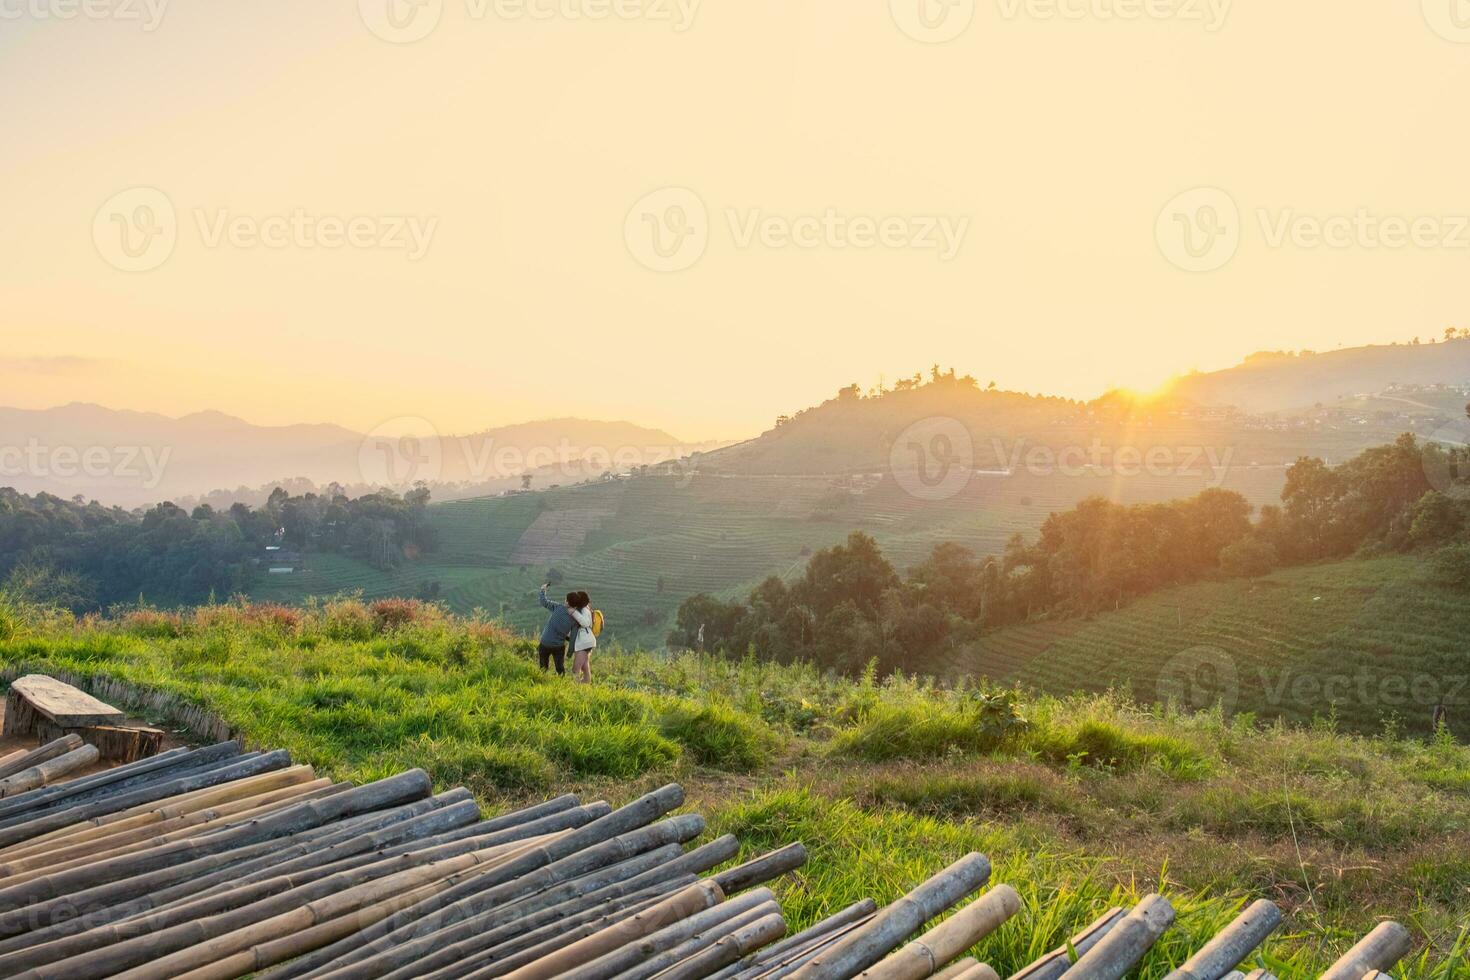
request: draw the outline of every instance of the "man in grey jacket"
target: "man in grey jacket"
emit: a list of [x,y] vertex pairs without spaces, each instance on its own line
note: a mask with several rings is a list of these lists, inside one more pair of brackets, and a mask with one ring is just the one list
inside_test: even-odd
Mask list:
[[[547,671],[554,660],[558,675],[565,675],[566,646],[578,627],[567,605],[551,601],[546,594],[550,584],[543,584],[539,593],[540,604],[551,612],[539,642],[539,663],[543,671]],[[574,593],[569,593],[567,599],[570,605]]]

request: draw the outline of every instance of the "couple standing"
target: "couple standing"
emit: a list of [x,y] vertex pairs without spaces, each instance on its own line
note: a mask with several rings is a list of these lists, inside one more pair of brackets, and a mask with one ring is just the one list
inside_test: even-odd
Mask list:
[[542,671],[548,670],[553,661],[559,675],[565,675],[565,656],[569,644],[573,654],[573,676],[580,683],[590,683],[592,678],[590,663],[591,652],[597,647],[597,630],[594,626],[594,617],[601,616],[591,609],[589,595],[584,591],[567,593],[565,604],[557,603],[547,597],[548,584],[543,584],[539,593],[540,604],[551,612],[539,643],[539,660]]

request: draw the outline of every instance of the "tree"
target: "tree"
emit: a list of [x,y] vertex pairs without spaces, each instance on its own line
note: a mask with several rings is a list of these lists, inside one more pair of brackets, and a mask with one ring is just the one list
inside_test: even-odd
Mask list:
[[1261,537],[1251,536],[1242,539],[1224,548],[1220,554],[1220,566],[1222,574],[1232,578],[1251,578],[1263,576],[1274,570],[1278,562],[1276,547]]

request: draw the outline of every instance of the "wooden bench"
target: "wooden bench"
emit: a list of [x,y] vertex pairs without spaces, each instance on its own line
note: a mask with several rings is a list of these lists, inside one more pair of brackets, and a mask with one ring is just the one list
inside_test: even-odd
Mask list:
[[153,755],[160,747],[163,733],[160,729],[127,727],[125,713],[66,683],[44,675],[26,675],[12,682],[6,701],[3,734],[7,736],[35,735],[44,743],[72,734],[97,747],[103,760],[127,762]]

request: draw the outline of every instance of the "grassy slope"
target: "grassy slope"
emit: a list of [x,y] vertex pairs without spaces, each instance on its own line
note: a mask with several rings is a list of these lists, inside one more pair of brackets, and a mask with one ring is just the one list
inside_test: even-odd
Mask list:
[[628,654],[601,656],[599,686],[591,692],[540,675],[531,667],[529,646],[488,625],[425,616],[415,625],[388,630],[351,602],[276,623],[226,606],[179,618],[148,612],[123,623],[27,622],[0,644],[0,661],[10,670],[40,669],[123,678],[200,701],[261,742],[284,747],[341,777],[366,778],[408,765],[423,765],[442,784],[465,783],[495,807],[571,788],[620,803],[653,784],[676,778],[689,788],[692,807],[711,816],[712,832],[736,831],[751,849],[803,838],[814,852],[810,865],[781,888],[787,909],[801,924],[866,894],[886,902],[965,850],[984,850],[1027,900],[1028,910],[978,951],[1006,975],[1106,908],[1162,885],[1183,911],[1179,925],[1141,973],[1152,980],[1200,944],[1247,898],[1269,895],[1291,910],[1290,927],[1268,947],[1266,961],[1286,979],[1311,976],[1381,914],[1396,916],[1416,930],[1426,954],[1395,974],[1405,980],[1439,980],[1466,975],[1464,925],[1470,915],[1470,749],[1311,730],[1258,729],[1209,714],[1187,718],[1139,710],[1114,698],[1032,699],[1021,706],[1026,722],[1001,740],[988,738],[973,697],[900,680],[879,687],[833,680],[805,668]]
[[1442,696],[1450,707],[1451,728],[1463,739],[1470,736],[1470,597],[1431,581],[1420,558],[1398,556],[1318,565],[1281,571],[1259,580],[1203,583],[1156,593],[1112,614],[1009,628],[985,637],[959,667],[960,672],[1052,692],[1100,691],[1119,686],[1141,700],[1180,698],[1200,708],[1222,698],[1229,709],[1300,722],[1335,713],[1345,725],[1368,732],[1396,722],[1406,731],[1428,734],[1434,706]]

